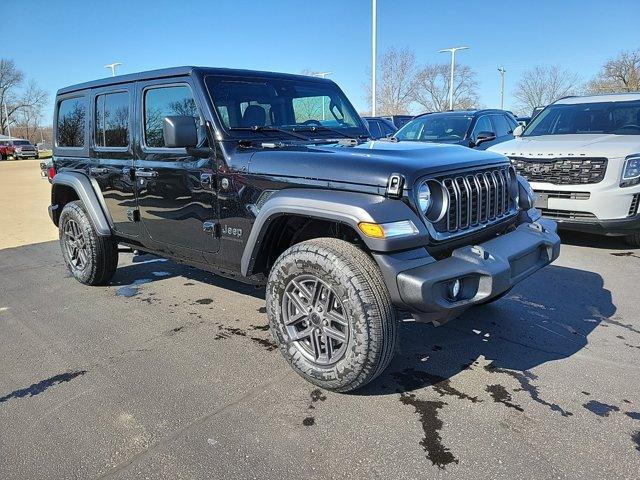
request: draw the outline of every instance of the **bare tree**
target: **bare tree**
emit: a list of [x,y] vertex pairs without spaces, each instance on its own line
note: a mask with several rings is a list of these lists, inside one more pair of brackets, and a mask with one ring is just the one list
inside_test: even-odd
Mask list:
[[[35,119],[40,120],[42,115],[42,111],[48,100],[48,96],[47,92],[40,88],[35,81],[30,81],[24,90],[20,90],[24,82],[24,75],[16,66],[13,60],[0,59],[0,106],[3,110],[3,114],[0,117],[0,133],[5,134],[7,133],[9,122],[13,125],[17,125],[19,121],[24,121],[23,117],[28,116],[31,120]],[[8,117],[4,114],[4,105],[6,105]]]
[[[409,112],[410,105],[413,99],[415,85],[417,66],[415,54],[407,48],[400,50],[391,47],[383,55],[378,64],[377,99],[377,112],[382,115],[404,114]],[[371,90],[367,86],[367,101],[371,108]]]
[[563,69],[557,66],[549,66],[539,65],[531,70],[525,72],[520,79],[516,87],[514,95],[518,103],[518,109],[525,111],[530,111],[537,106],[545,106],[565,96],[578,93],[580,89],[580,77],[576,74]]
[[617,57],[606,62],[602,69],[587,85],[587,91],[594,94],[599,93],[634,92],[640,91],[640,50],[628,52],[622,52]]
[[[450,64],[428,64],[418,72],[416,79],[413,100],[428,111],[443,111],[449,109],[450,71]],[[455,72],[453,98],[453,109],[471,109],[477,106],[479,99],[477,91],[478,85],[475,72],[465,65],[457,65]]]

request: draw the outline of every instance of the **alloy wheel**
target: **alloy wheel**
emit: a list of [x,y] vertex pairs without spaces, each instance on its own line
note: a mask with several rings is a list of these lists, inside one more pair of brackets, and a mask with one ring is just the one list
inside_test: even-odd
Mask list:
[[64,244],[69,262],[74,269],[79,270],[84,270],[88,263],[88,257],[87,244],[85,236],[77,222],[70,218],[65,224],[64,231]]

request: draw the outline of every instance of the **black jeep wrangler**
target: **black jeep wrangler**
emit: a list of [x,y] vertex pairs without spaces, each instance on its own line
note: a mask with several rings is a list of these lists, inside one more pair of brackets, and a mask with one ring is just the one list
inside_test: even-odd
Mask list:
[[443,323],[474,305],[487,303],[506,293],[512,286],[558,257],[560,244],[554,223],[540,218],[530,188],[502,155],[455,146],[369,141],[366,126],[337,85],[330,80],[304,76],[212,68],[182,67],[109,78],[61,89],[57,94],[54,123],[55,139],[50,217],[59,228],[63,258],[77,281],[90,285],[108,284],[117,267],[119,243],[246,282],[266,285],[266,305],[271,331],[287,361],[306,379],[328,390],[349,391],[364,385],[382,372],[394,355],[399,310],[411,313],[416,320]]

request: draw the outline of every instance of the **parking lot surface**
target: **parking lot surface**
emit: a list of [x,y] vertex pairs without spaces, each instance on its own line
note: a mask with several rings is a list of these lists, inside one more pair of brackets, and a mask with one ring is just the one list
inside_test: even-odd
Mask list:
[[[347,395],[322,391],[303,381],[285,363],[268,334],[263,291],[151,256],[121,255],[120,268],[109,287],[86,287],[76,282],[65,270],[46,211],[48,185],[38,177],[37,162],[0,163],[1,198],[0,257],[0,478],[400,478],[637,478],[640,467],[640,320],[638,316],[640,251],[627,248],[620,240],[565,234],[561,257],[555,264],[535,274],[494,305],[477,308],[442,327],[403,321],[398,352],[387,372],[363,390]],[[21,223],[21,211],[31,212],[33,225],[18,236],[11,227]],[[26,181],[10,199],[4,187]]]

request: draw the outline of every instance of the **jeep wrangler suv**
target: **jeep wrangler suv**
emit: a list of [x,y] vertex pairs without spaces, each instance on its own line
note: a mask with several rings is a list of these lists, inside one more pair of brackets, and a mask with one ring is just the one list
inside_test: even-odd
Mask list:
[[61,89],[57,94],[54,123],[55,139],[50,216],[59,229],[63,258],[74,278],[87,285],[105,285],[117,269],[119,243],[250,283],[266,286],[266,306],[271,332],[287,362],[305,379],[330,390],[349,391],[365,385],[383,371],[393,356],[397,339],[398,311],[410,312],[417,320],[441,324],[475,305],[495,300],[520,281],[559,256],[559,240],[554,222],[539,218],[530,187],[502,155],[453,146],[369,141],[366,126],[337,85],[329,80],[304,76],[212,68],[182,67],[115,77]]

